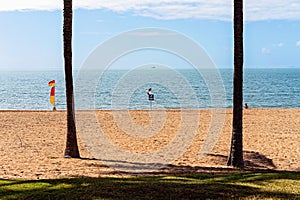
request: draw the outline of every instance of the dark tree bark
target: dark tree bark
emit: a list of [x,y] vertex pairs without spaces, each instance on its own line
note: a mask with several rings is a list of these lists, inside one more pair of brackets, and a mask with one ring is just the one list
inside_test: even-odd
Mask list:
[[72,0],[64,0],[63,25],[63,33],[64,53],[65,77],[66,89],[66,93],[67,115],[67,130],[66,147],[64,155],[67,158],[71,157],[74,158],[79,158],[80,156],[78,148],[76,132],[75,116],[74,109],[74,94],[73,87],[72,64]]
[[242,121],[243,115],[243,0],[234,0],[234,72],[233,95],[233,113],[232,134],[230,154],[228,160],[227,165],[239,168],[244,168],[243,155],[243,136],[242,132],[243,132],[242,128],[243,120]]

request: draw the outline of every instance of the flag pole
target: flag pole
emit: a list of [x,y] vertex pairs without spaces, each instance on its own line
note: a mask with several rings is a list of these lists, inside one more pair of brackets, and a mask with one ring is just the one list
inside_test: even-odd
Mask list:
[[[56,105],[55,96],[55,92],[54,94],[54,98],[53,111],[56,111]],[[55,86],[54,87],[55,89]]]

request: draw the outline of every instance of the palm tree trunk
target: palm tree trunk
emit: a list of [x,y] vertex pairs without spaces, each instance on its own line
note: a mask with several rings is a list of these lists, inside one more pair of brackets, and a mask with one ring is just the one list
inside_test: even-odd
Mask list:
[[228,160],[227,165],[236,167],[240,168],[244,168],[243,155],[243,141],[242,128],[243,120],[242,122],[243,114],[243,0],[234,0],[234,72],[233,95],[233,115],[232,134],[230,154]]
[[66,157],[78,158],[80,157],[78,148],[76,132],[75,118],[74,107],[74,96],[73,87],[72,64],[72,0],[64,0],[64,18],[63,31],[64,51],[65,73],[66,92],[67,114],[67,130],[66,147],[64,155]]

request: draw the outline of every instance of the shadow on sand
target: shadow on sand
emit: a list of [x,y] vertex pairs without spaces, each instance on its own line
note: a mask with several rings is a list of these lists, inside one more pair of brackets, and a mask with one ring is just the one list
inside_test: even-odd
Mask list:
[[[101,162],[97,165],[100,167],[106,167],[101,163],[106,163],[111,168],[116,169],[112,173],[116,174],[137,175],[166,175],[171,174],[194,173],[201,173],[205,172],[212,173],[233,173],[240,170],[234,169],[226,166],[227,162],[227,156],[219,154],[207,154],[210,160],[210,164],[213,166],[222,166],[220,167],[205,167],[197,166],[195,167],[183,165],[167,165],[159,163],[150,163],[130,162],[122,160],[99,160]],[[272,161],[272,160],[261,154],[257,152],[253,151],[244,151],[244,155],[245,171],[254,171],[265,170],[269,171],[276,170],[276,167]],[[92,160],[96,160],[98,159],[90,159]],[[86,159],[85,157],[81,159]]]
[[[165,165],[158,171],[135,173],[117,171],[102,175],[98,178],[80,177],[57,179],[35,180],[0,180],[0,199],[260,199],[264,198],[279,199],[300,199],[299,187],[295,191],[289,190],[273,189],[272,184],[277,181],[291,181],[283,184],[296,185],[300,183],[300,172],[294,172],[274,171],[275,167],[271,160],[256,152],[245,152],[245,158],[246,170],[241,170],[225,167],[200,167]],[[127,166],[140,166],[141,170],[152,165],[160,166],[158,163],[150,163],[146,165],[139,163],[129,163],[125,161],[115,161],[111,160],[118,168],[122,165]],[[218,160],[226,163],[227,156],[221,155],[216,155],[210,154],[210,156],[218,158]],[[98,167],[104,167],[100,162]]]
[[[204,172],[193,174],[186,174],[166,175],[115,177],[101,177],[97,178],[79,177],[64,179],[31,180],[27,181],[13,180],[0,180],[0,199],[260,199],[264,198],[279,199],[300,199],[300,193],[287,191],[267,189],[261,186],[280,180],[289,180],[296,184],[300,182],[300,174],[296,172],[237,172],[232,171],[228,174],[227,168],[223,173],[221,169],[202,168]],[[211,173],[210,170],[217,170],[220,172],[216,174]]]

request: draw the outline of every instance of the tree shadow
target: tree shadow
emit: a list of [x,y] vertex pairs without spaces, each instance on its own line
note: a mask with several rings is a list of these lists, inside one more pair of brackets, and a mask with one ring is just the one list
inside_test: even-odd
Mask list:
[[[87,160],[98,160],[100,164],[96,164],[97,166],[102,167],[107,166],[115,170],[109,174],[116,174],[139,175],[163,175],[174,174],[193,173],[191,174],[207,172],[214,174],[219,173],[234,173],[240,170],[228,167],[227,166],[227,161],[228,157],[226,155],[218,154],[206,154],[209,159],[209,164],[212,166],[221,166],[219,167],[208,167],[198,166],[194,167],[185,165],[177,165],[156,163],[152,163],[130,162],[123,160],[105,160],[90,158],[81,158]],[[276,166],[274,164],[272,160],[263,155],[258,152],[252,151],[244,151],[244,162],[245,166],[244,170],[248,171],[271,170],[269,171],[276,170]]]
[[260,152],[250,151],[244,151],[244,161],[245,165],[247,168],[260,169],[276,169],[276,167],[273,162],[272,159],[268,158],[262,154],[258,153]]
[[[273,163],[272,159],[268,158],[264,155],[254,151],[243,151],[243,153],[245,169],[249,169],[256,170],[264,169],[275,170],[276,168],[275,164]],[[226,166],[227,162],[228,156],[220,154],[208,154],[207,156],[211,157],[211,162],[214,164],[222,165]]]
[[[233,168],[227,166],[227,156],[220,154],[207,154],[207,156],[212,167],[202,166],[175,165],[171,164],[151,163],[130,162],[123,160],[105,160],[90,158],[80,158],[86,160],[96,160],[100,162],[92,165],[101,168],[108,167],[114,170],[106,172],[102,172],[98,176],[104,175],[127,176],[158,176],[175,175],[190,174],[194,175],[206,173],[207,174],[230,174],[237,173],[241,172],[240,169]],[[242,172],[271,172],[276,170],[276,167],[272,161],[272,160],[261,154],[257,152],[253,151],[244,151],[244,157],[245,167]]]
[[[300,184],[300,172],[275,171],[275,166],[271,160],[257,152],[246,151],[244,152],[246,168],[242,170],[226,167],[227,156],[218,154],[208,154],[220,165],[224,164],[224,167],[183,166],[171,165],[164,165],[157,163],[143,163],[112,160],[105,160],[113,166],[117,168],[134,166],[145,171],[141,172],[115,171],[104,174],[99,174],[100,178],[83,177],[37,180],[8,180],[0,179],[0,199],[103,199],[246,199],[259,199],[263,198],[280,199],[300,199],[300,188],[295,186]],[[272,184],[281,181],[285,181],[274,187],[280,188],[275,190]],[[152,171],[153,166],[160,167],[160,170]],[[104,167],[103,162],[99,160],[99,167]],[[85,160],[98,160],[90,158],[81,158]],[[297,188],[292,190],[284,189],[293,187]]]
[[134,176],[122,178],[123,177],[79,178],[35,180],[22,181],[18,180],[0,180],[0,199],[93,199],[97,198],[104,199],[233,199],[254,198],[295,199],[300,198],[300,194],[299,190],[293,193],[280,190],[271,190],[261,189],[258,185],[269,183],[276,180],[287,179],[300,182],[300,173],[292,172],[240,173],[220,174],[203,173],[196,174],[185,174],[173,176]]

